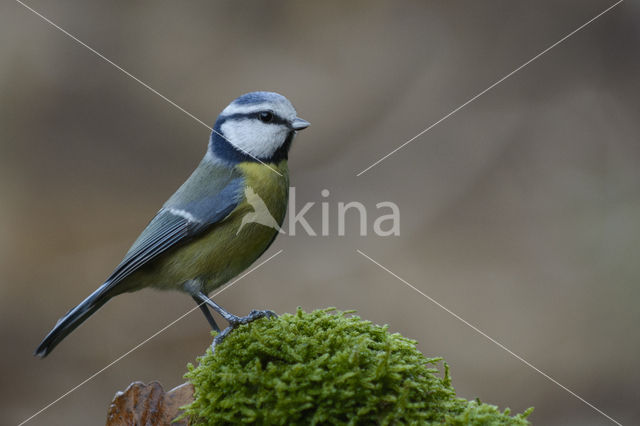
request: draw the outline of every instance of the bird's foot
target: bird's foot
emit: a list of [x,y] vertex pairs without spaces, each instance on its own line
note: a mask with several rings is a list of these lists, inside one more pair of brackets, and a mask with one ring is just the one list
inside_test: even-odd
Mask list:
[[231,314],[226,318],[230,325],[226,328],[215,337],[212,344],[212,351],[215,352],[215,347],[221,343],[234,329],[241,325],[250,323],[256,320],[264,317],[269,318],[275,318],[278,316],[275,312],[268,310],[252,310],[247,316],[241,317]]
[[263,317],[272,318],[276,318],[277,314],[275,312],[268,310],[253,310],[246,316],[240,317],[233,315],[230,320],[230,326],[237,327],[238,325],[245,324],[249,323]]

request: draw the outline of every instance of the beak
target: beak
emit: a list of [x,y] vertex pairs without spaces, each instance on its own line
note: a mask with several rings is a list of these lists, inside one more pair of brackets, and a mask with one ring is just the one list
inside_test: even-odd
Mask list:
[[297,117],[292,121],[291,125],[294,130],[299,131],[297,130],[302,130],[310,126],[309,122],[303,119]]

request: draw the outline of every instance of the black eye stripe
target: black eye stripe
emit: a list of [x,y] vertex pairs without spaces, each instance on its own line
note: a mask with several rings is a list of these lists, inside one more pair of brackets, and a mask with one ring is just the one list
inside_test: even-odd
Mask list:
[[258,117],[263,123],[267,123],[272,121],[274,117],[273,113],[272,113],[268,111],[263,111],[265,112],[260,112],[258,113]]
[[260,114],[267,112],[272,114],[272,119],[264,124],[276,124],[290,126],[290,124],[288,121],[269,110],[264,110],[248,113],[238,113],[224,116],[224,121],[231,120],[254,119],[260,120]]

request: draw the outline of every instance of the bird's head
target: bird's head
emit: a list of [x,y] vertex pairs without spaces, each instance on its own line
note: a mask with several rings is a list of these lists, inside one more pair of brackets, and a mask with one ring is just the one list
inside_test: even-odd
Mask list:
[[298,117],[295,109],[288,99],[278,93],[261,91],[248,93],[237,98],[228,105],[219,116],[215,124],[211,137],[209,149],[216,157],[229,162],[250,161],[276,162],[287,158],[288,153],[291,143],[296,131],[304,129],[311,124]]

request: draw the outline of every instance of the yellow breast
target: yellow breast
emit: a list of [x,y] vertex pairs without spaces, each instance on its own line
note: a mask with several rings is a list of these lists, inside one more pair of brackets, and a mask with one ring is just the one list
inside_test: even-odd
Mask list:
[[[286,213],[288,197],[289,183],[289,178],[287,161],[284,160],[277,164],[271,164],[267,165],[273,169],[272,171],[265,165],[253,162],[247,162],[241,163],[236,167],[241,170],[245,178],[245,183],[246,187],[251,188],[265,203],[272,215],[278,222],[280,226]],[[247,201],[245,197],[244,204]]]

